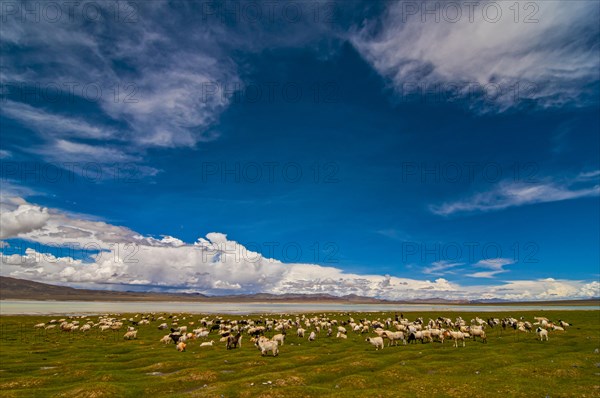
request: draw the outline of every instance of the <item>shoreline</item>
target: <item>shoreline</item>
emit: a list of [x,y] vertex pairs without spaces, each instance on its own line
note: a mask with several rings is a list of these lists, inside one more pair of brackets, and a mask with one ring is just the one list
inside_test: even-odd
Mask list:
[[9,300],[1,299],[0,304],[0,316],[37,316],[66,314],[77,315],[90,315],[106,313],[162,313],[177,312],[195,314],[221,314],[240,315],[263,314],[338,312],[461,312],[484,313],[488,312],[541,311],[599,311],[600,307],[596,305],[569,305],[536,303],[532,304],[521,304],[513,303],[509,305],[499,304],[472,305],[468,304],[439,304],[415,303],[409,304],[387,303],[370,304],[315,302],[243,302],[239,303],[225,302],[195,302],[163,301],[159,302],[139,301],[107,301]]

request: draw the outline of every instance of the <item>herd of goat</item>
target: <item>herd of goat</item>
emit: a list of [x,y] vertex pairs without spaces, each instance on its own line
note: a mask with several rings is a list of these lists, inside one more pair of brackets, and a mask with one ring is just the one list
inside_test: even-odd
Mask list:
[[183,352],[191,341],[200,340],[199,347],[208,347],[214,344],[211,335],[218,337],[228,351],[240,347],[245,334],[259,350],[263,356],[269,354],[278,356],[280,347],[284,345],[287,334],[294,333],[300,338],[306,338],[310,342],[322,337],[341,339],[347,339],[350,332],[356,335],[369,335],[364,340],[374,346],[376,350],[383,349],[387,340],[389,346],[401,344],[452,341],[454,347],[465,346],[465,339],[487,343],[486,330],[497,328],[501,330],[512,329],[516,332],[535,332],[541,341],[548,340],[549,331],[564,331],[571,325],[561,320],[554,322],[545,317],[535,317],[533,322],[512,317],[483,319],[476,317],[468,322],[458,316],[455,320],[443,317],[426,321],[421,317],[410,322],[403,314],[384,319],[378,318],[372,320],[365,318],[356,320],[348,314],[343,320],[324,315],[308,317],[301,315],[273,318],[265,316],[249,317],[238,320],[227,320],[220,316],[210,318],[204,317],[196,321],[192,320],[191,315],[177,315],[139,314],[129,318],[118,318],[114,315],[102,315],[95,321],[88,316],[72,317],[36,324],[33,328],[47,330],[55,329],[65,332],[113,331],[117,332],[126,329],[123,339],[128,340],[137,339],[138,329],[145,325],[158,324],[158,330],[170,330],[159,341],[165,344],[174,344],[177,350]]

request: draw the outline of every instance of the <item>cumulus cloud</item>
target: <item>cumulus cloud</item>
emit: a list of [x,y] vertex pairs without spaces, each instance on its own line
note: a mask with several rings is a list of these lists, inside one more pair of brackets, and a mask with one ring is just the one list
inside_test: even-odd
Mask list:
[[430,210],[435,214],[446,216],[457,213],[484,212],[495,211],[513,207],[534,204],[569,200],[600,195],[600,184],[598,184],[598,171],[593,171],[580,174],[573,178],[566,179],[562,181],[544,181],[536,183],[509,181],[500,182],[489,191],[477,193],[465,199],[444,203],[440,205],[431,205]]
[[50,217],[47,209],[38,206],[26,204],[22,204],[12,211],[3,211],[0,215],[0,239],[4,239],[12,237],[16,237],[39,229],[45,225]]
[[[80,287],[126,289],[134,285],[141,285],[148,289],[195,291],[211,294],[264,292],[278,294],[289,293],[346,295],[351,294],[389,299],[412,299],[434,297],[453,299],[503,298],[510,299],[543,299],[597,296],[600,286],[597,282],[559,281],[552,279],[504,282],[494,286],[463,286],[440,277],[434,280],[422,280],[385,275],[349,273],[339,268],[299,263],[284,263],[252,251],[222,233],[210,233],[191,244],[171,236],[152,237],[142,235],[128,228],[31,204],[19,198],[2,201],[2,226],[6,218],[9,228],[2,231],[3,240],[17,237],[42,244],[95,251],[86,259],[78,250],[56,253],[50,253],[28,247],[23,254],[15,254],[3,243],[3,265],[0,270],[1,275]],[[505,271],[504,267],[512,262],[507,259],[480,260],[475,266],[494,274]],[[430,271],[432,275],[446,272],[462,264],[440,262],[432,264]]]
[[487,290],[484,294],[484,298],[501,297],[508,300],[551,300],[563,298],[588,298],[600,296],[600,291],[598,282],[587,283],[579,281],[561,280],[557,280],[553,278],[546,278],[544,279],[530,280],[510,281],[498,286],[489,286]]
[[[401,95],[406,95],[409,88],[418,84],[430,91],[438,87],[459,98],[465,98],[473,94],[473,87],[483,88],[488,97],[481,97],[486,101],[476,101],[479,97],[473,97],[469,104],[481,111],[493,109],[500,111],[520,105],[522,99],[533,100],[541,108],[571,105],[580,106],[597,102],[600,61],[597,56],[599,28],[599,8],[597,3],[579,1],[566,3],[556,1],[529,3],[536,9],[521,9],[518,19],[510,7],[513,3],[481,1],[471,11],[466,3],[455,2],[451,4],[434,1],[418,2],[390,2],[383,15],[365,22],[351,37],[351,41],[362,55],[392,86]],[[525,3],[514,3],[523,8]],[[426,10],[437,10],[430,14]]]

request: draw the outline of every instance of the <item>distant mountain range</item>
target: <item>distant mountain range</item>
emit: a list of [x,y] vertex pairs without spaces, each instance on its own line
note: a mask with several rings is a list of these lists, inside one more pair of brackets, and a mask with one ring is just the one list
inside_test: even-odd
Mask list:
[[[311,302],[357,304],[479,304],[527,304],[523,302],[517,303],[500,299],[464,300],[449,300],[441,298],[433,298],[412,300],[392,301],[355,295],[337,296],[326,294],[286,294],[278,295],[266,293],[218,296],[208,296],[198,293],[180,293],[116,291],[81,289],[54,285],[8,277],[0,277],[0,299],[72,301],[171,301],[194,302],[273,302],[304,303]],[[600,303],[598,298],[587,300],[562,300],[543,303],[566,304],[575,305],[580,304],[591,305]],[[541,302],[537,301],[530,304],[538,304]]]

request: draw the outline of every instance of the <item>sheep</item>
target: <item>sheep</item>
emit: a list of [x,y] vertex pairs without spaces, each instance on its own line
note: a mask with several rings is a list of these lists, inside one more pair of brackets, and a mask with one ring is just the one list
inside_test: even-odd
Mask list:
[[548,341],[548,332],[547,330],[540,327],[539,326],[536,330],[536,332],[540,338],[540,342],[541,341],[545,340]]
[[312,331],[308,338],[308,341],[314,341],[316,339],[316,335],[314,331]]
[[252,327],[247,330],[247,332],[248,334],[254,336],[252,337],[256,337],[263,334],[266,329],[264,326],[255,326],[257,327]]
[[272,341],[265,338],[260,338],[256,341],[255,346],[261,351],[261,355],[264,356],[270,351],[273,353],[273,356],[277,356],[279,354],[279,350],[277,341]]
[[416,343],[417,340],[421,341],[421,343],[424,343],[424,340],[428,338],[429,342],[433,342],[433,339],[431,334],[430,331],[413,331],[415,332],[411,332],[408,336],[408,343],[412,342],[413,341]]
[[110,329],[115,331],[120,329],[123,325],[123,323],[121,322],[114,322],[110,327]]
[[444,339],[444,329],[431,329],[430,332],[430,334],[432,338],[437,338],[443,345]]
[[470,333],[473,337],[474,341],[476,336],[477,337],[481,338],[482,342],[487,343],[487,337],[485,332],[483,329],[475,328],[471,328]]
[[180,352],[181,352],[185,351],[186,345],[187,344],[183,342],[180,342],[176,345],[176,349]]
[[137,339],[137,330],[132,330],[134,331],[129,331],[124,334],[124,339],[129,340],[133,339]]
[[[433,342],[432,333],[431,335],[431,330],[423,330],[421,331],[420,331],[422,338],[422,342],[424,339],[428,339],[431,344]],[[419,333],[418,331],[417,333]]]
[[560,320],[559,321],[560,326],[564,328],[565,329],[570,326],[571,326],[570,324],[564,321]]
[[211,341],[207,342],[202,342],[200,345],[200,347],[204,347],[213,346],[214,342],[215,341]]
[[166,335],[161,338],[160,342],[165,344],[169,344],[169,343],[173,342],[173,341],[170,335]]
[[91,328],[92,327],[88,324],[83,325],[80,329],[80,331],[85,332],[90,330]]
[[347,333],[346,329],[342,326],[338,326],[338,332],[340,333],[347,334]]
[[45,323],[41,323],[37,324],[33,327],[36,328],[45,328],[46,324],[45,326]]
[[279,345],[283,346],[284,345],[285,337],[287,335],[283,334],[276,334],[272,339],[273,341],[277,341]]
[[465,340],[466,334],[462,332],[458,331],[453,331],[447,330],[443,333],[445,337],[451,337],[454,342],[454,347],[458,347],[458,340],[462,341],[462,345],[464,348],[465,344]]
[[343,333],[339,332],[338,332],[336,336],[336,338],[347,339],[347,335]]
[[159,325],[158,328],[159,330],[163,330],[168,328],[167,324],[165,323],[163,323]]
[[205,330],[201,331],[200,331],[195,334],[196,338],[205,337],[207,337],[209,335],[209,331]]
[[368,337],[364,340],[367,342],[371,343],[375,348],[375,350],[383,349],[384,347],[383,337]]
[[388,347],[389,346],[393,345],[391,344],[397,345],[398,340],[402,340],[404,345],[407,345],[406,341],[404,337],[404,333],[400,331],[397,332],[385,331],[382,336],[383,338],[387,338],[389,341]]
[[553,325],[553,330],[556,331],[565,331],[565,329],[563,327],[555,325]]
[[304,338],[305,331],[306,330],[302,328],[298,328],[297,332],[297,336],[301,338]]
[[60,329],[63,331],[68,332],[72,331],[74,326],[72,323],[62,322],[60,325]]
[[55,329],[56,327],[56,325],[54,324],[52,324],[47,326],[46,325],[45,330]]

